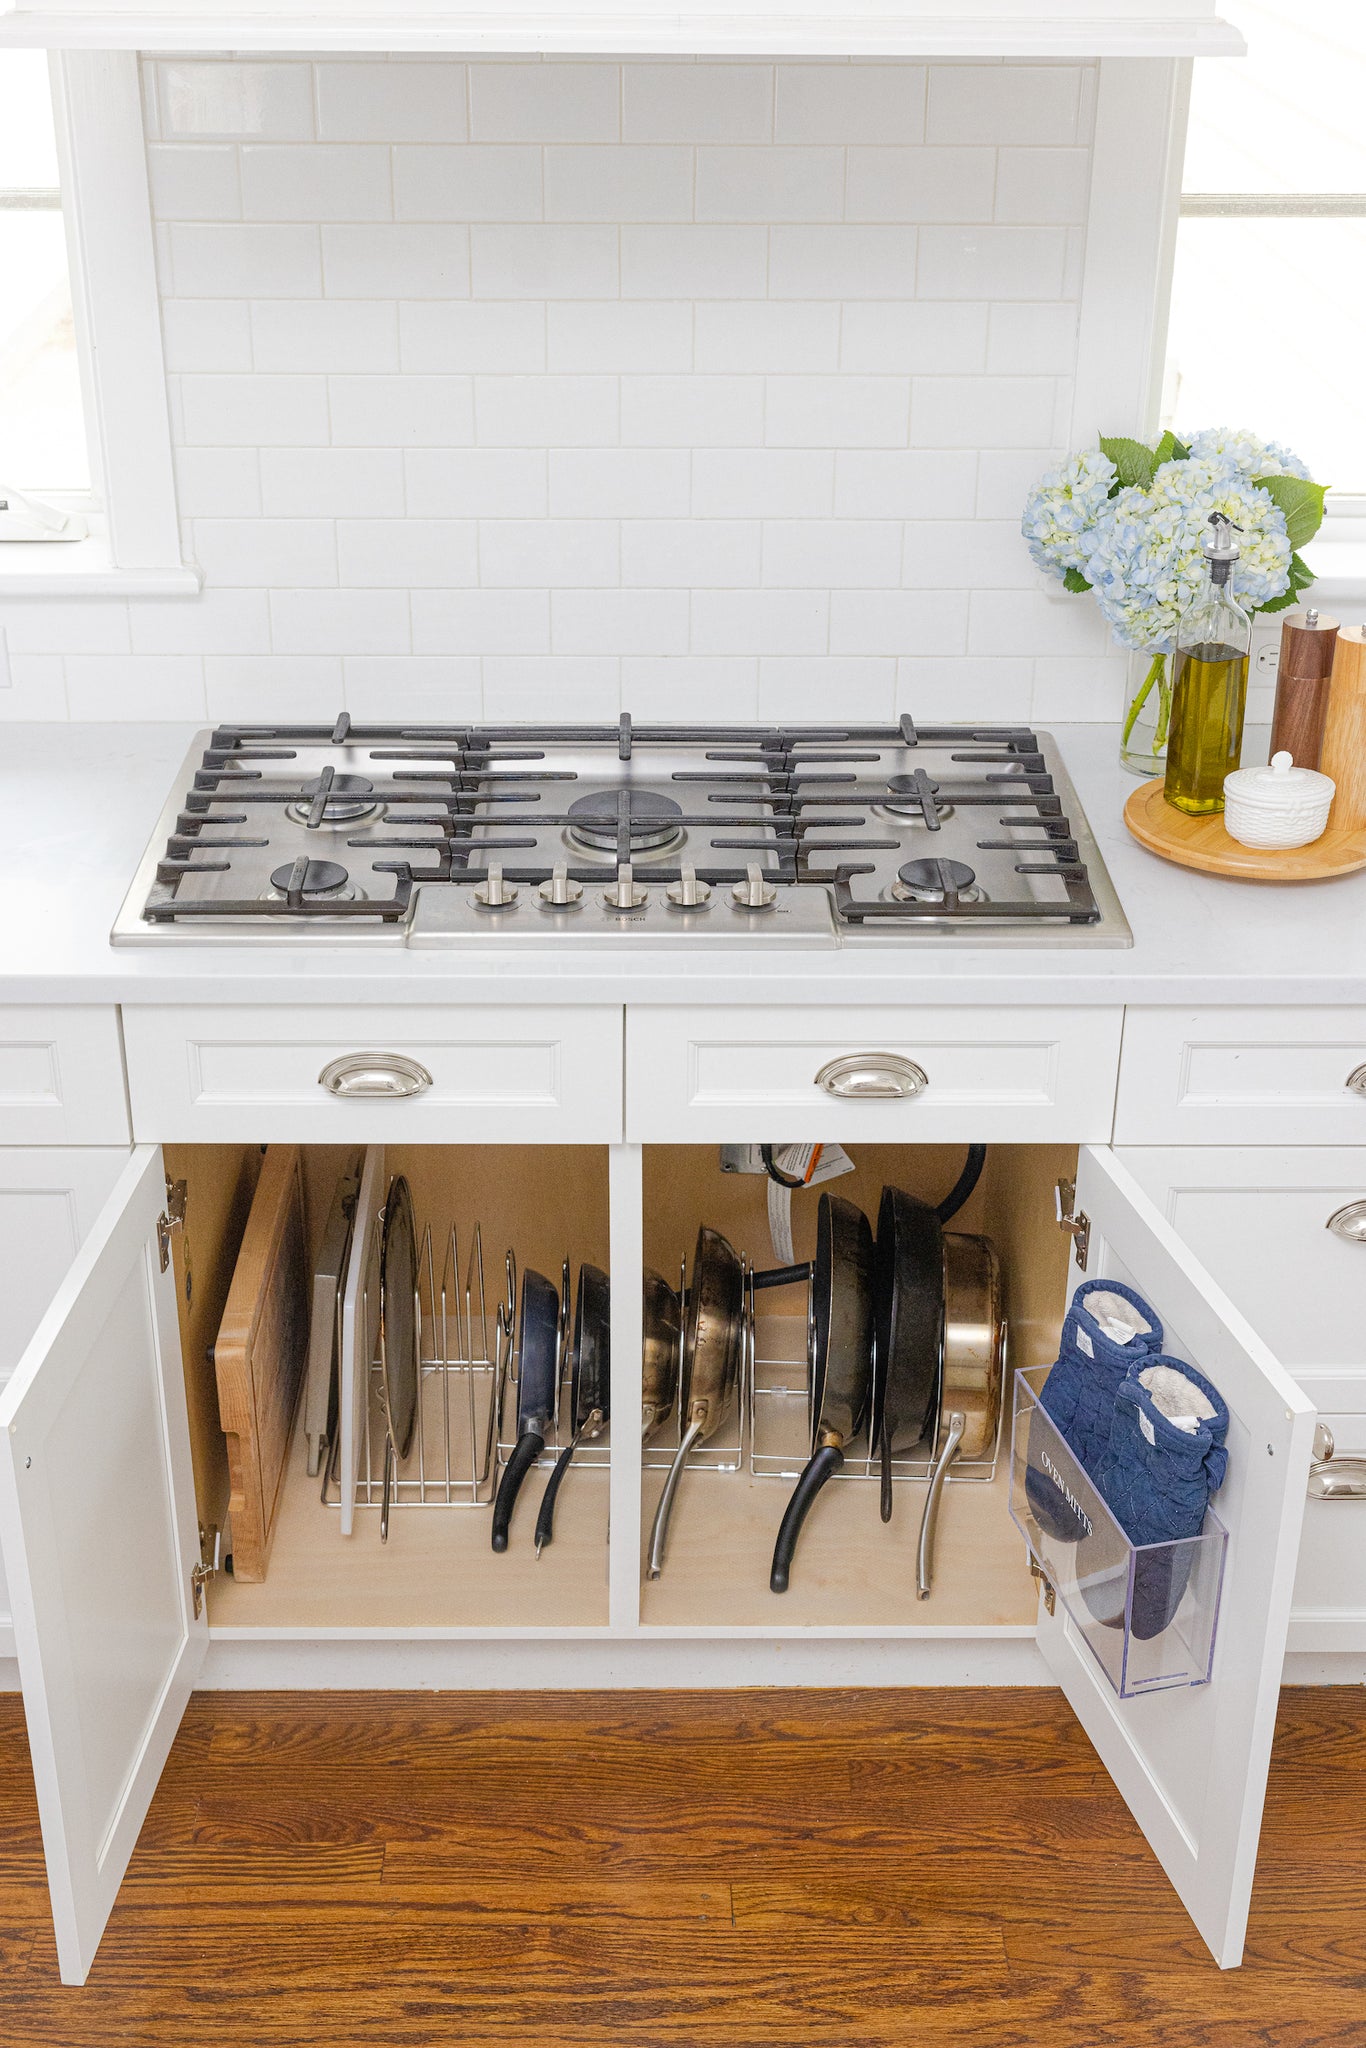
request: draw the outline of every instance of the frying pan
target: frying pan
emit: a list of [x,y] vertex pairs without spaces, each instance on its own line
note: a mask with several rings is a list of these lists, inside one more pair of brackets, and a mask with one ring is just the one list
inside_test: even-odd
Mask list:
[[877,1447],[881,1462],[881,1519],[888,1523],[892,1513],[892,1464],[894,1458],[914,1451],[933,1430],[938,1404],[945,1329],[945,1237],[937,1210],[902,1190],[889,1185],[883,1189],[879,1211],[874,1269],[874,1356],[869,1448]]
[[813,1365],[813,1453],[800,1476],[780,1525],[771,1568],[770,1587],[776,1594],[788,1590],[791,1564],[800,1531],[820,1489],[844,1464],[844,1447],[861,1430],[867,1412],[872,1368],[874,1243],[866,1216],[854,1204],[825,1192],[820,1198],[813,1282],[815,1346]]
[[643,1277],[642,1443],[646,1443],[672,1412],[678,1384],[682,1338],[682,1306],[679,1296],[657,1272],[646,1268]]
[[560,1293],[549,1279],[531,1268],[523,1275],[519,1335],[519,1367],[517,1413],[518,1439],[499,1484],[493,1510],[491,1540],[495,1553],[507,1550],[509,1529],[516,1498],[526,1474],[535,1463],[554,1424],[558,1402],[560,1311]]
[[969,1460],[984,1458],[995,1443],[1000,1413],[1007,1338],[999,1265],[992,1241],[974,1234],[944,1233],[946,1315],[942,1391],[935,1458],[923,1514],[918,1551],[917,1592],[923,1600],[932,1589],[934,1542],[940,1499],[950,1466],[959,1456]]
[[406,1458],[411,1448],[416,1416],[419,1369],[419,1315],[417,1303],[417,1248],[411,1196],[407,1178],[398,1174],[390,1183],[384,1208],[380,1257],[380,1383],[386,1435],[380,1529],[382,1540],[387,1540],[394,1466]]
[[648,1568],[649,1579],[660,1577],[673,1502],[682,1469],[693,1447],[710,1439],[735,1406],[742,1341],[743,1272],[739,1258],[722,1234],[704,1225],[699,1229],[685,1311],[680,1376],[681,1440],[665,1482],[652,1527]]
[[553,1518],[558,1491],[578,1445],[599,1436],[610,1418],[610,1283],[607,1275],[594,1265],[582,1264],[579,1272],[572,1341],[571,1414],[573,1435],[557,1461],[542,1496],[535,1533],[536,1555],[553,1540]]

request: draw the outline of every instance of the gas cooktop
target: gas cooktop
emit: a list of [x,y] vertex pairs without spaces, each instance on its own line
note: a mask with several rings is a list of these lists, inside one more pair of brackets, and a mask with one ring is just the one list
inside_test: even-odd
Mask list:
[[224,726],[198,736],[114,925],[112,942],[390,943],[417,947],[596,944],[823,946],[899,942],[1130,945],[1132,936],[1051,735],[1016,726],[819,725],[635,725],[626,714],[613,726],[359,726],[343,713],[332,727]]

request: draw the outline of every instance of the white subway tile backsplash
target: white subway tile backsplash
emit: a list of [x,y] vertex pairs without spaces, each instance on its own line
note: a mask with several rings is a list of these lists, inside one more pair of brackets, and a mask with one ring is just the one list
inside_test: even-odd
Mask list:
[[[811,372],[837,369],[840,358],[840,308],[837,304],[778,304],[763,301],[699,302],[694,311],[696,369],[704,371]],[[879,364],[866,367],[901,367]]]
[[839,704],[841,719],[890,722],[893,716],[897,664],[893,658],[841,657],[764,656],[759,663],[758,715],[763,718],[820,721],[829,718],[832,704]]
[[622,139],[642,143],[763,143],[772,137],[773,71],[769,65],[678,61],[629,63],[624,68],[622,82]]
[[693,210],[693,152],[681,146],[548,147],[544,153],[544,206],[547,220],[572,222],[666,222],[690,220]]
[[1015,589],[1034,588],[1036,574],[1022,538],[1018,520],[944,519],[908,521],[904,528],[904,561],[900,580],[907,587],[932,590],[951,587]]
[[1076,138],[1080,93],[1081,69],[1064,65],[937,65],[930,67],[926,137],[930,142],[1016,144],[1071,143]]
[[305,62],[198,61],[182,59],[155,65],[159,132],[167,139],[184,136],[265,137],[281,140],[308,140],[314,135],[311,69]]
[[1031,718],[1034,663],[1030,658],[923,657],[909,654],[898,661],[895,715],[907,710],[924,723],[960,721],[968,705],[973,718],[985,721],[1024,722]]
[[621,296],[651,299],[726,299],[763,295],[768,261],[766,230],[760,227],[688,225],[684,226],[626,226],[621,229]]
[[429,221],[538,222],[542,213],[542,151],[530,145],[479,145],[461,146],[399,146],[393,151],[394,213],[399,220]]
[[231,722],[312,722],[321,717],[324,704],[342,708],[344,701],[341,656],[270,655],[205,655],[204,676],[207,714],[211,720]]
[[546,368],[546,307],[535,301],[499,302],[422,300],[399,302],[399,356],[405,372],[535,372]]
[[321,371],[387,372],[399,370],[398,317],[393,301],[322,299],[293,301],[271,299],[253,304],[251,321],[254,362],[257,371],[303,373]]
[[994,373],[1049,374],[1067,375],[1075,362],[1079,307],[1071,302],[1004,302],[990,307],[986,368]]
[[765,521],[763,529],[762,584],[800,589],[813,587],[884,588],[899,581],[903,528],[898,520],[870,521],[838,518],[826,520]]
[[1039,723],[1106,720],[1119,721],[1123,714],[1127,676],[1127,662],[1123,651],[1111,649],[1107,654],[1076,657],[1044,656],[1034,662],[1034,678],[1030,717]]
[[323,275],[327,294],[341,298],[462,299],[469,295],[469,230],[462,225],[393,223],[381,225],[325,225],[321,232]]
[[965,589],[921,593],[917,591],[836,591],[831,594],[830,649],[832,654],[898,656],[904,654],[960,654],[967,649],[969,595]]
[[467,444],[473,437],[472,379],[461,376],[340,376],[328,378],[332,441],[339,446],[415,447]]
[[0,617],[11,656],[27,654],[49,654],[56,648],[67,654],[113,655],[129,652],[131,645],[128,602],[85,600],[73,605],[39,600],[5,603],[0,596]]
[[270,593],[274,651],[283,654],[384,654],[409,652],[411,644],[409,598],[407,592],[390,590],[281,590]]
[[69,717],[78,721],[154,721],[203,719],[206,715],[202,656],[194,655],[67,655],[64,666]]
[[693,458],[693,513],[703,517],[742,518],[829,516],[833,510],[835,455],[828,451],[717,448],[695,450]]
[[558,589],[551,592],[551,644],[553,652],[574,655],[659,655],[689,652],[688,595],[676,590],[590,590]]
[[[991,220],[996,190],[996,152],[988,148],[944,148],[880,146],[856,146],[849,148],[845,210],[847,220],[871,222],[964,223]],[[1032,218],[1027,215],[1010,215],[1006,218]]]
[[256,447],[226,448],[191,448],[182,446],[173,450],[178,506],[183,519],[198,516],[244,517],[259,513],[263,510],[259,477],[260,455]]
[[593,301],[552,304],[546,307],[546,352],[549,369],[559,372],[680,371],[693,367],[693,308],[688,302]]
[[406,480],[407,511],[416,517],[543,518],[548,512],[547,455],[543,449],[408,449],[402,455]]
[[379,145],[302,145],[244,144],[241,148],[242,211],[247,219],[270,221],[368,221],[386,219],[393,213],[389,150]]
[[621,379],[621,439],[626,445],[739,448],[758,446],[763,440],[765,385],[759,377],[681,375],[673,376],[626,376]]
[[896,300],[915,296],[917,231],[914,227],[878,225],[776,226],[770,234],[769,295],[775,299],[851,299]]
[[1050,435],[1053,418],[1054,390],[1051,379],[1018,377],[918,377],[912,380],[910,440],[918,447],[961,448],[966,445],[1006,447],[1036,445]]
[[330,142],[463,142],[467,134],[467,86],[465,65],[449,61],[351,61],[319,62],[315,67],[318,138]]
[[550,648],[549,590],[536,588],[482,589],[416,590],[412,597],[412,628],[414,653],[445,656],[477,649],[483,653],[518,654],[548,653]]
[[832,63],[779,64],[776,68],[776,136],[779,143],[919,143],[924,137],[926,72],[923,66],[894,63],[879,66]]
[[133,654],[197,654],[234,655],[266,653],[270,645],[268,602],[264,589],[203,590],[196,598],[142,602],[130,608],[131,642]]
[[759,655],[824,654],[829,646],[831,596],[823,590],[745,590],[695,590],[692,595],[692,651],[699,654],[726,655],[739,652]]
[[610,377],[549,375],[536,377],[482,375],[474,379],[476,438],[482,445],[549,447],[611,445],[618,439],[618,381]]
[[345,588],[437,588],[475,583],[478,569],[475,521],[421,519],[340,519],[336,529],[339,581]]
[[765,440],[775,446],[848,448],[905,446],[908,438],[910,380],[905,377],[872,377],[846,374],[817,377],[775,377],[768,383]]
[[977,455],[967,449],[941,452],[917,449],[912,451],[841,451],[836,455],[834,509],[838,517],[869,518],[971,517],[976,487]]
[[757,521],[682,518],[674,520],[644,519],[630,521],[623,526],[621,540],[621,578],[623,585],[668,588],[755,586],[760,582],[762,525]]
[[639,719],[667,723],[702,721],[744,721],[758,718],[758,658],[753,656],[725,656],[680,655],[674,656],[625,656],[621,662],[621,700]]
[[620,579],[620,530],[617,521],[537,519],[528,521],[487,519],[480,526],[480,580],[485,587],[592,588],[616,586]]
[[609,226],[547,225],[522,224],[502,226],[476,225],[471,231],[471,273],[473,294],[479,298],[612,298],[617,295],[619,278],[617,229]]
[[842,369],[850,372],[953,373],[980,371],[987,365],[988,306],[970,303],[912,303],[896,304],[853,302],[843,308],[839,363]]
[[250,310],[246,301],[167,299],[162,304],[163,347],[168,371],[229,372],[249,372],[253,367]]
[[236,148],[229,144],[182,145],[152,145],[147,152],[149,183],[154,209],[160,221],[236,219],[243,214]]
[[978,475],[975,501],[967,509],[983,519],[1019,519],[1029,490],[1044,472],[1056,466],[1063,458],[1062,448],[1045,444],[1032,448],[1016,449],[984,449],[978,459]]
[[549,507],[552,518],[601,518],[646,519],[686,516],[690,502],[690,457],[687,449],[551,449],[549,455]]
[[1067,241],[1061,229],[990,226],[963,228],[938,226],[920,230],[919,291],[925,299],[1010,299],[1047,300],[1062,297]]
[[401,517],[405,510],[404,457],[399,449],[345,449],[329,448],[262,448],[260,455],[260,509],[269,517]]
[[1026,648],[1034,656],[1100,656],[1108,645],[1108,628],[1094,604],[1088,601],[1063,602],[1039,591],[977,590],[972,593],[967,652],[977,655],[1017,655]]
[[482,662],[478,656],[442,657],[348,655],[343,662],[346,706],[365,716],[376,702],[384,703],[387,715],[396,720],[448,723],[455,719],[478,720],[483,714]]
[[999,174],[994,219],[1003,222],[1075,224],[1085,221],[1090,181],[1090,150],[1085,148],[1009,148],[999,151]]
[[171,284],[174,297],[229,299],[273,297],[295,298],[318,294],[323,287],[318,228],[311,225],[172,223],[166,231]]
[[335,527],[329,520],[263,519],[198,519],[194,524],[195,553],[209,585],[277,588],[331,586],[338,582]]
[[59,655],[9,655],[0,637],[0,723],[39,721],[65,721],[69,716],[63,658]]
[[614,720],[621,710],[620,663],[617,657],[599,654],[575,656],[561,655],[538,657],[488,655],[483,662],[485,713],[507,719],[543,719],[550,704],[555,718],[566,722],[581,720],[600,722]]
[[329,439],[327,385],[319,376],[186,375],[180,381],[184,439],[191,445],[298,445],[325,444]]
[[845,153],[837,148],[748,147],[703,147],[696,152],[696,216],[699,221],[725,222],[836,221],[844,215]]
[[617,140],[620,132],[620,72],[616,64],[571,61],[554,63],[476,62],[470,66],[471,137],[476,141],[549,143],[554,142],[609,142]]

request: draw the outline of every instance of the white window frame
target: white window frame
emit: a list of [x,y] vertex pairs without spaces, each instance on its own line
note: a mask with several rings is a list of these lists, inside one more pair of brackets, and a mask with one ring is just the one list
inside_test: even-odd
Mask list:
[[194,596],[200,588],[200,573],[181,558],[138,60],[135,51],[52,52],[50,60],[62,199],[91,477],[91,494],[61,494],[56,501],[87,513],[92,532],[80,542],[0,542],[0,602],[30,596],[46,599],[117,595]]

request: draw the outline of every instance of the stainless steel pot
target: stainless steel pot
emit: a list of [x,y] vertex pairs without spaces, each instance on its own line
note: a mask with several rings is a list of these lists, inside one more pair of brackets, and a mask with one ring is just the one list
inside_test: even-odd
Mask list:
[[1000,1421],[1008,1336],[998,1256],[991,1241],[980,1235],[945,1232],[944,1241],[946,1315],[941,1389],[934,1461],[920,1530],[917,1571],[917,1596],[927,1598],[932,1588],[934,1544],[940,1500],[950,1467],[959,1458],[977,1460],[986,1457],[995,1445]]

